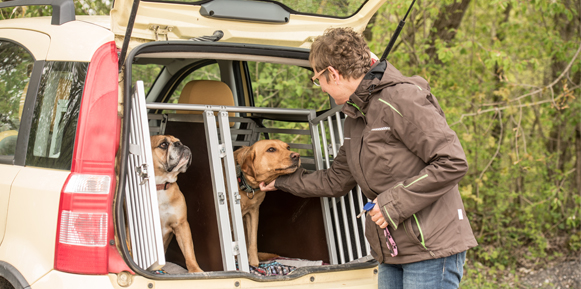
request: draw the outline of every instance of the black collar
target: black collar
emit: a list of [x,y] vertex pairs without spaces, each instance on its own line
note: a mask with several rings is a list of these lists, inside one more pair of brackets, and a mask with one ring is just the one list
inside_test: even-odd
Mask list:
[[156,184],[156,189],[159,190],[167,190],[167,189],[172,183],[167,182],[163,184]]
[[[237,177],[238,185],[240,189],[246,192],[249,199],[253,199],[256,189],[252,188],[247,182],[245,177],[239,165],[237,165],[236,168],[237,173]],[[252,193],[252,197],[250,197],[249,193]]]

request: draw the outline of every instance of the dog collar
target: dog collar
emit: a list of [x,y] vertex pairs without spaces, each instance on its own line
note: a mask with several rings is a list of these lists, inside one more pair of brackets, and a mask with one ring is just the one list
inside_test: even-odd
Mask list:
[[167,189],[172,183],[167,182],[163,184],[156,184],[156,189],[159,190],[167,190]]
[[[237,165],[236,168],[237,174],[237,178],[238,184],[240,189],[246,192],[249,199],[253,199],[255,193],[255,189],[253,188],[247,183],[243,173],[239,165]],[[252,197],[250,197],[249,193],[252,193]]]

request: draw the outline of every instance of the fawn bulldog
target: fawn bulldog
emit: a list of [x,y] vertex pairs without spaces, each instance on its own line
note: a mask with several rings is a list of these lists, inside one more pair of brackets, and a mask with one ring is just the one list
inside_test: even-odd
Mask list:
[[179,139],[169,135],[157,135],[151,137],[151,142],[156,184],[164,247],[166,251],[174,234],[185,259],[188,272],[203,272],[196,260],[190,227],[187,218],[187,209],[185,199],[176,182],[178,174],[186,171],[191,163],[192,154],[189,148],[181,143]]

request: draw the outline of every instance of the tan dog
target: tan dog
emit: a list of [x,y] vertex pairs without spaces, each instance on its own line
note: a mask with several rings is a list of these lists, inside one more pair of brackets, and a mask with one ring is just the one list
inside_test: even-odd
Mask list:
[[187,218],[187,210],[185,199],[176,182],[178,174],[186,171],[191,163],[192,154],[189,148],[181,143],[178,138],[168,135],[157,135],[151,137],[151,141],[153,160],[154,165],[160,216],[164,247],[164,251],[167,251],[168,246],[174,234],[186,261],[186,265],[188,272],[203,272],[196,260],[190,227]]
[[259,189],[259,184],[264,181],[267,185],[279,176],[292,173],[300,166],[300,154],[290,151],[289,145],[279,140],[261,140],[248,147],[243,147],[235,151],[234,155],[237,167],[237,176],[241,198],[241,209],[243,218],[248,254],[249,264],[253,266],[258,266],[259,262],[259,254],[257,248],[257,235],[259,216],[259,207],[267,194]]

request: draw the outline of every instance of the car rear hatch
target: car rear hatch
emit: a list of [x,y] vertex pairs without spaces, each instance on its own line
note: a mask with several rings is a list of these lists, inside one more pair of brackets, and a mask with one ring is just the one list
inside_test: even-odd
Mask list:
[[[133,48],[140,43],[158,40],[185,40],[206,35],[211,35],[217,30],[223,31],[224,35],[220,41],[225,42],[247,43],[309,48],[315,37],[321,35],[328,27],[352,27],[355,31],[362,32],[372,16],[386,0],[329,1],[325,0],[301,1],[290,1],[286,0],[276,1],[220,0],[207,1],[140,1],[132,29],[131,38],[136,42],[129,45]],[[125,36],[131,16],[131,11],[135,0],[116,0],[111,11],[112,30],[120,40]]]

